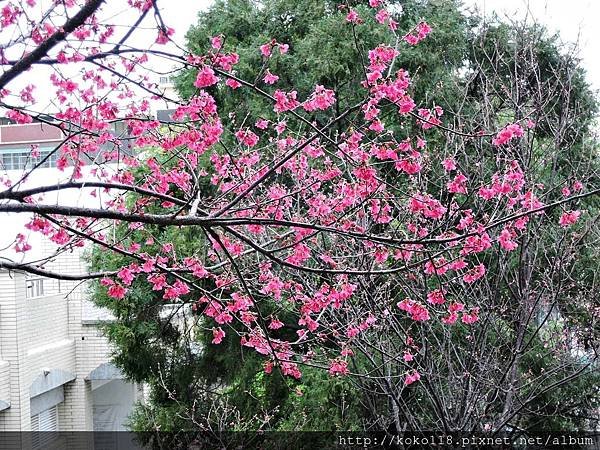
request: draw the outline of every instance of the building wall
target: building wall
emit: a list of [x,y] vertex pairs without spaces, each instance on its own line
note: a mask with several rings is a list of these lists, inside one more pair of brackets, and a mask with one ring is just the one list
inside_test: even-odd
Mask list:
[[67,323],[67,306],[64,298],[58,295],[29,299],[25,299],[25,275],[21,273],[10,273],[3,271],[0,275],[0,326],[1,358],[4,365],[8,364],[9,368],[8,384],[10,408],[0,413],[0,430],[30,430],[30,409],[31,387],[35,380],[39,378],[43,380],[51,370],[56,370],[73,373],[76,367],[75,343],[69,338]]
[[[110,320],[111,316],[104,311],[97,310],[88,299],[86,283],[60,281],[43,279],[44,293],[38,298],[27,298],[26,277],[25,273],[0,271],[0,431],[25,431],[31,428],[30,402],[32,385],[46,387],[52,380],[69,379],[61,387],[64,399],[58,406],[59,430],[93,430],[93,409],[94,397],[88,377],[92,371],[110,360],[110,348],[106,338],[102,336],[97,326],[99,320]],[[62,133],[58,128],[40,123],[23,125],[0,125],[0,171],[14,169],[18,177],[24,167],[28,167],[44,156],[44,151],[52,151],[63,139]],[[80,248],[60,254],[44,265],[46,269],[61,273],[81,273],[87,270]],[[0,249],[11,243],[17,232],[22,232],[27,215],[1,214],[0,221],[4,227]],[[35,233],[26,232],[34,249],[26,256],[33,260],[55,254],[57,247]],[[54,168],[55,160],[48,158],[45,168],[36,170],[37,180],[27,180],[37,185],[60,180],[65,175]],[[68,204],[89,201],[88,190],[61,191],[51,200]],[[35,159],[30,156],[32,145],[38,145],[43,154]],[[115,123],[117,134],[126,134],[126,123]],[[2,255],[14,259],[23,256],[1,250]]]
[[[85,380],[91,371],[110,360],[110,348],[106,339],[97,327],[93,317],[87,317],[88,323],[84,323],[83,309],[89,310],[87,294],[88,284],[72,281],[61,281],[60,288],[62,292],[69,293],[66,304],[68,308],[68,333],[74,344],[77,357],[74,369],[76,379],[65,387],[65,403],[59,407],[59,420],[73,430],[93,430],[93,399],[90,382]],[[69,253],[61,256],[47,265],[48,270],[63,273],[82,273],[85,269],[85,265],[82,261],[82,249],[76,249]],[[49,254],[57,249],[54,245],[46,241],[44,253]],[[96,318],[101,318],[100,312]]]
[[23,275],[14,273],[0,272],[0,338],[1,360],[9,364],[9,396],[10,408],[0,413],[0,431],[25,430],[30,429],[30,417],[29,402],[22,401],[29,398],[29,386],[25,382],[27,368],[19,362],[26,360],[24,325],[23,319],[26,314],[26,302],[17,302],[16,298],[25,298],[25,284],[17,281],[22,279]]
[[[76,378],[63,384],[64,392],[64,401],[58,405],[59,429],[67,431],[93,430],[93,417],[94,397],[90,380],[85,380],[95,368],[110,361],[110,348],[107,340],[89,317],[89,309],[86,323],[82,319],[83,305],[86,301],[86,286],[61,282],[60,291],[57,284],[49,280],[48,288],[44,287],[45,295],[37,298],[26,298],[26,277],[24,273],[0,271],[0,400],[10,402],[10,408],[0,411],[0,431],[30,430],[30,402],[32,384],[43,382],[57,373],[64,377],[72,374]],[[82,266],[79,254],[75,253],[49,264],[48,269],[66,273],[81,272]]]
[[0,126],[0,144],[5,145],[19,143],[25,143],[27,144],[45,142],[43,143],[56,142],[60,142],[64,137],[62,131],[57,127],[42,123],[32,123],[30,124],[22,124],[6,125]]

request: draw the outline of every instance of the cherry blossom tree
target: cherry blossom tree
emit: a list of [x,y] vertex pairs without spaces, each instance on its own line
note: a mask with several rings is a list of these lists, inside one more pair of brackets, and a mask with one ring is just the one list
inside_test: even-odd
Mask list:
[[[412,74],[395,63],[400,53],[427,39],[436,29],[423,20],[401,30],[384,0],[340,6],[342,24],[354,31],[372,20],[394,38],[366,50],[356,40],[357,62],[365,70],[357,102],[340,110],[335,90],[319,84],[307,91],[278,87],[279,77],[271,62],[284,55],[293,56],[294,42],[265,41],[255,49],[260,61],[251,80],[236,75],[240,57],[225,35],[206,36],[210,50],[203,54],[188,53],[170,42],[175,31],[162,18],[158,0],[127,0],[131,24],[120,28],[106,18],[114,2],[106,0],[44,2],[11,0],[1,5],[0,101],[7,118],[18,124],[36,123],[61,130],[63,141],[40,161],[35,147],[31,148],[32,168],[0,175],[0,213],[28,215],[26,227],[15,237],[14,250],[25,255],[32,250],[27,236],[39,233],[59,247],[56,254],[35,262],[0,259],[0,268],[71,281],[98,280],[112,299],[125,299],[133,282],[142,282],[179,310],[189,306],[197,322],[209,317],[215,346],[231,332],[240,335],[242,345],[264,355],[264,370],[299,379],[305,366],[321,368],[333,376],[354,376],[363,386],[383,391],[396,414],[391,416],[399,431],[401,419],[412,426],[409,416],[400,414],[403,390],[418,383],[428,387],[425,394],[441,411],[448,407],[435,387],[447,371],[475,372],[474,366],[490,367],[497,355],[480,354],[442,370],[454,347],[444,340],[458,329],[473,346],[492,338],[481,330],[491,326],[487,319],[500,308],[527,324],[540,297],[550,306],[561,294],[560,288],[547,295],[541,287],[558,273],[568,279],[560,264],[570,253],[561,247],[534,281],[530,266],[513,275],[507,257],[532,258],[530,229],[550,225],[560,230],[557,240],[565,245],[593,231],[598,218],[578,208],[578,202],[599,195],[596,174],[588,167],[541,182],[531,154],[538,123],[544,123],[545,103],[517,101],[523,76],[510,78],[505,92],[489,92],[480,114],[446,109],[423,98],[413,98]],[[120,267],[85,273],[59,273],[46,267],[57,254],[91,244],[126,261]],[[172,98],[154,82],[159,66],[193,71],[195,92],[187,100]],[[214,96],[243,90],[268,104],[260,114],[242,117],[222,116]],[[501,383],[487,398],[502,394],[505,409],[490,426],[494,431],[509,425],[517,398],[510,383],[505,392]],[[36,175],[45,161],[53,156],[67,180],[51,184]],[[499,294],[493,282],[515,275],[508,301],[490,304],[478,300]],[[68,190],[83,192],[90,201],[74,204],[56,202],[56,193]],[[54,92],[56,110],[37,109],[36,93],[47,90]],[[533,340],[527,328],[517,328],[515,360]],[[158,121],[151,112],[161,102],[176,105],[169,121]],[[489,114],[506,97],[519,106],[502,114]],[[516,364],[509,364],[503,379],[514,380]],[[461,427],[441,414],[446,429]],[[141,44],[133,39],[148,35],[151,27],[151,41]],[[499,338],[510,341],[516,336],[496,330]],[[359,352],[369,364],[353,364]],[[479,397],[470,399],[472,406],[484,400]],[[180,237],[197,242],[188,246]]]

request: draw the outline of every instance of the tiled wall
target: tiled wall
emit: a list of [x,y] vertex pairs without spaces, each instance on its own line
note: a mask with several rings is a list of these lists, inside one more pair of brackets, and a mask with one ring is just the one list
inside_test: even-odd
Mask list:
[[[75,374],[76,379],[64,385],[65,401],[59,405],[59,426],[61,430],[93,430],[90,382],[84,381],[91,371],[109,359],[109,347],[107,341],[95,326],[82,323],[82,306],[86,293],[85,285],[73,282],[61,282],[59,293],[58,283],[50,282],[45,287],[45,294],[52,294],[41,297],[26,299],[25,274],[0,271],[0,400],[9,400],[12,406],[8,409],[0,412],[0,431],[25,430],[30,428],[29,391],[32,382],[46,369],[59,369]],[[85,270],[78,253],[70,253],[47,265],[47,269],[66,273],[79,273]]]

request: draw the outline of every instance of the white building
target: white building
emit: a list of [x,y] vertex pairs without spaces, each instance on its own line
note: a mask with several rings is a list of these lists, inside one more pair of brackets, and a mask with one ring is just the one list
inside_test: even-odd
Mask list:
[[[119,370],[110,363],[110,346],[98,329],[98,322],[109,318],[104,312],[97,309],[87,300],[85,284],[29,276],[23,272],[0,270],[0,431],[103,431],[124,430],[127,418],[135,402],[141,399],[141,393],[137,386],[124,380]],[[19,129],[16,125],[0,126],[0,174],[6,175],[28,163],[27,159],[32,143],[39,144],[43,155],[61,136],[54,136],[52,129],[43,130],[40,124],[31,124]],[[22,232],[27,216],[0,214],[0,258],[7,257],[14,261],[20,257],[9,249],[16,233]],[[63,273],[81,273],[87,270],[78,252],[72,252],[59,256],[44,266],[47,270]],[[34,255],[27,255],[31,259],[52,254],[56,248],[33,234]],[[42,170],[45,184],[52,183],[57,176],[56,169],[49,167]],[[38,442],[38,448],[44,448],[44,443]]]

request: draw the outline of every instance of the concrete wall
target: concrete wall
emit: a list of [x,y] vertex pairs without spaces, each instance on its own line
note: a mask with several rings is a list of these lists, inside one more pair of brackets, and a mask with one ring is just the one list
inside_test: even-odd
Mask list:
[[25,290],[24,275],[15,273],[0,272],[0,359],[9,364],[9,394],[10,408],[0,413],[0,431],[30,430],[29,389],[29,385],[24,381],[28,374],[26,365],[20,363],[26,361],[27,344],[26,340],[27,332],[24,321],[26,314],[26,303],[17,299],[25,299]]
[[[44,279],[44,296],[26,299],[26,277],[24,273],[0,271],[0,431],[30,430],[30,398],[60,386],[65,400],[58,405],[59,428],[64,431],[93,430],[93,416],[94,396],[91,382],[86,380],[91,371],[110,360],[110,347],[88,312],[85,322],[82,316],[83,305],[86,301],[87,286],[72,282],[58,282]],[[47,269],[65,273],[78,273],[85,269],[78,252],[61,256],[55,261],[47,265]],[[10,408],[2,410],[2,404],[10,404]],[[45,252],[53,250],[48,247]]]
[[0,375],[0,392],[8,392],[10,408],[0,413],[0,430],[30,430],[30,397],[53,388],[74,373],[76,368],[75,344],[68,334],[68,316],[67,305],[64,298],[58,295],[27,299],[25,293],[25,275],[21,273],[0,272],[0,367],[4,367],[4,372],[8,372],[8,377]]

